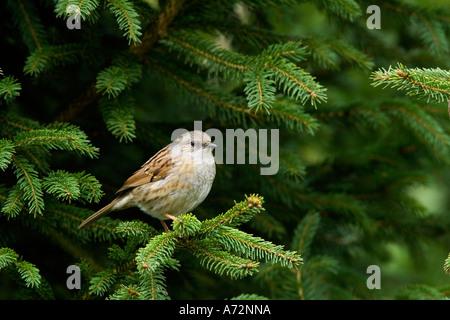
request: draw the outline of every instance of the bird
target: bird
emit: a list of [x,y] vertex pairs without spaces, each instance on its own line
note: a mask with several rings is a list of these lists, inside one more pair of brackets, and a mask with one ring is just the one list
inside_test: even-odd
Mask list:
[[165,231],[170,232],[164,220],[176,220],[178,216],[190,212],[203,202],[211,190],[215,176],[216,170],[214,156],[212,152],[217,145],[211,142],[211,137],[200,129],[183,133],[176,139],[156,153],[126,180],[122,186],[116,193],[115,199],[82,222],[77,229],[84,229],[90,226],[96,221],[108,213],[133,207],[137,207],[147,214],[160,220]]

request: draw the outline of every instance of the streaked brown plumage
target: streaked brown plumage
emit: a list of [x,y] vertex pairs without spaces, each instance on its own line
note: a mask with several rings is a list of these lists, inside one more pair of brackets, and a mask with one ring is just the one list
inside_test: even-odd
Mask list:
[[167,232],[167,226],[163,221],[191,211],[197,207],[206,197],[211,189],[215,174],[215,164],[212,150],[215,146],[208,135],[201,131],[192,131],[183,134],[171,143],[162,149],[151,158],[138,170],[126,180],[122,187],[117,192],[117,197],[110,203],[95,213],[80,224],[79,229],[85,228],[91,225],[97,220],[111,211],[123,210],[132,207],[138,207],[146,213],[160,220]]

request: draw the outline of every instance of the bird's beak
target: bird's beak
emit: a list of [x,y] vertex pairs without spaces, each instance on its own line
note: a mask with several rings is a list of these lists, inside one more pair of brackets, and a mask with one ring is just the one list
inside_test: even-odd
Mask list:
[[217,145],[213,143],[209,143],[206,147],[207,147],[212,149],[217,147]]

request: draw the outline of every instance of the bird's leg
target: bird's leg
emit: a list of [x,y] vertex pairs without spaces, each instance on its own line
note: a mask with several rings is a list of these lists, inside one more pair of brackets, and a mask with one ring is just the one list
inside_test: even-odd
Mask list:
[[166,233],[170,233],[168,232],[170,231],[167,225],[164,221],[165,220],[160,220],[161,223]]
[[[165,220],[160,220],[163,226],[166,233],[170,232],[169,231],[169,229],[167,225],[164,221]],[[163,215],[165,215],[165,216],[174,221],[178,219],[174,216],[167,213]]]
[[176,217],[167,213],[163,214],[170,219],[174,221],[178,220],[177,219]]

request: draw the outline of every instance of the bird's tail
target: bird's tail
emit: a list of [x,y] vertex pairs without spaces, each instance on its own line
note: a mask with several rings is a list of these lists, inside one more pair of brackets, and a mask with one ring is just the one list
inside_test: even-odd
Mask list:
[[116,197],[116,199],[112,201],[112,202],[96,212],[81,223],[78,227],[78,229],[83,229],[88,227],[96,221],[103,216],[107,214],[111,211],[113,206],[117,203],[118,199]]

